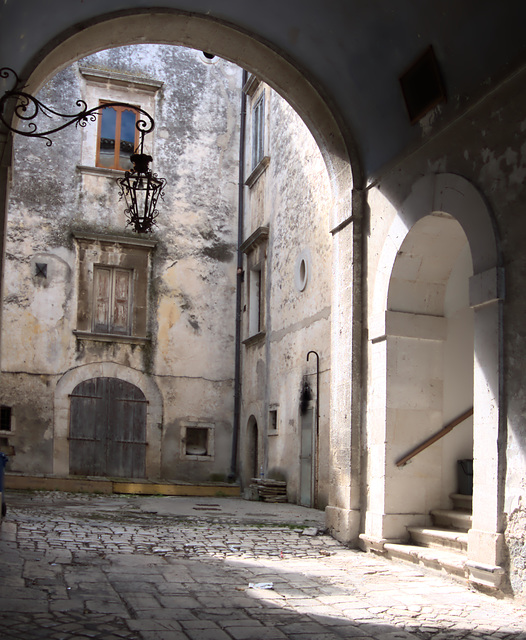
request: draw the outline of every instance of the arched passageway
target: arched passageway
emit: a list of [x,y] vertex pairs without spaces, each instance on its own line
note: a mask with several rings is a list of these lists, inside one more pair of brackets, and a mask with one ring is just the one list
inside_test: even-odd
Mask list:
[[[472,576],[496,585],[502,572],[503,554],[502,519],[503,499],[501,481],[505,460],[498,443],[503,428],[500,379],[500,305],[502,298],[502,274],[490,215],[482,198],[466,180],[450,173],[426,176],[415,184],[411,194],[396,213],[383,246],[370,316],[383,321],[371,321],[370,344],[370,380],[367,416],[368,459],[366,480],[367,502],[363,540],[373,546],[390,541],[408,540],[407,526],[412,524],[429,525],[429,510],[435,507],[447,507],[449,495],[457,490],[455,467],[458,459],[470,458],[473,450],[473,520],[468,534],[467,567]],[[396,467],[398,459],[473,405],[473,437],[469,417],[447,435],[414,458],[408,466]]]
[[467,419],[447,435],[414,457],[410,463],[399,468],[392,465],[421,443],[473,406],[473,311],[469,306],[469,279],[472,274],[471,257],[466,237],[459,223],[449,215],[437,214],[420,219],[408,233],[397,255],[390,280],[386,321],[386,434],[385,489],[386,537],[403,539],[407,534],[406,527],[413,524],[428,525],[430,510],[437,508],[449,508],[449,495],[457,492],[456,471],[457,459],[472,459],[472,419]]
[[[333,239],[335,265],[333,272],[341,272],[340,264],[351,265],[359,271],[360,260],[359,243],[353,241],[361,234],[361,214],[363,199],[356,189],[361,187],[362,176],[359,159],[348,131],[340,128],[336,116],[322,96],[299,70],[270,48],[243,32],[196,15],[179,15],[173,12],[149,14],[147,20],[141,15],[104,16],[81,29],[43,48],[37,61],[22,73],[29,92],[34,92],[55,73],[75,60],[108,47],[146,42],[182,45],[212,52],[244,67],[265,81],[290,103],[311,131],[325,160],[331,188],[330,220],[329,229],[336,229]],[[349,346],[360,342],[352,339],[352,332],[360,330],[349,321],[360,302],[359,295],[349,295],[349,280],[357,292],[360,288],[360,280],[353,278],[352,268],[344,277],[335,279],[333,290],[341,314],[333,319],[334,337],[332,346],[334,378],[332,388],[341,390],[343,385],[349,386],[349,363],[353,358]],[[352,393],[349,388],[343,399],[340,392],[331,417],[331,430],[339,431],[349,413]],[[359,389],[359,370],[352,373],[354,389]],[[357,530],[343,534],[347,538],[356,537]],[[356,197],[352,197],[353,185]]]

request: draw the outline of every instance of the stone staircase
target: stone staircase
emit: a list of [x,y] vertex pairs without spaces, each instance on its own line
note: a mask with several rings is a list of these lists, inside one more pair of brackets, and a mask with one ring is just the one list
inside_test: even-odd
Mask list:
[[384,553],[389,558],[407,561],[425,566],[429,568],[441,570],[459,578],[467,578],[467,570],[465,566],[467,558],[468,531],[471,527],[472,515],[472,495],[452,494],[450,497],[453,503],[453,509],[439,509],[431,511],[433,526],[429,527],[412,526],[408,527],[410,538],[408,544],[390,543],[386,542],[384,546]]

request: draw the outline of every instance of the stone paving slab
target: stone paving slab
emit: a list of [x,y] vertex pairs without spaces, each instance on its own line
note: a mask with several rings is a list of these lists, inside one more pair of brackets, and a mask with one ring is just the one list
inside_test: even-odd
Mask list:
[[[8,492],[8,514],[0,529],[0,637],[4,640],[332,640],[359,638],[363,640],[483,640],[487,639],[526,640],[526,613],[520,602],[492,598],[445,577],[347,548],[323,533],[323,514],[293,505],[262,505],[232,499],[194,500],[178,498],[143,498],[73,494]],[[304,535],[306,528],[317,528],[318,535]]]

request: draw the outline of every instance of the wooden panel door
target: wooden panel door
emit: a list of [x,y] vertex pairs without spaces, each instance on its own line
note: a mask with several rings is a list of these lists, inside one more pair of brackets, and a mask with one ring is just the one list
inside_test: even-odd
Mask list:
[[145,477],[146,419],[146,410],[147,402],[141,390],[129,383],[115,378],[97,378],[80,383],[71,395],[70,430],[70,474],[117,477]]

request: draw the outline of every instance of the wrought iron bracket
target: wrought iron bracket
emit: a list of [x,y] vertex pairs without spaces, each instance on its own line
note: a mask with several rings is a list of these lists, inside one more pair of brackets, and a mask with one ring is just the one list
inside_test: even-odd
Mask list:
[[[84,128],[88,123],[96,121],[96,116],[104,109],[114,107],[130,108],[141,114],[145,119],[137,119],[136,128],[140,134],[140,143],[130,159],[133,165],[133,169],[124,173],[124,177],[117,179],[120,189],[120,197],[126,201],[125,215],[129,226],[138,233],[151,232],[158,216],[157,205],[159,198],[163,199],[166,180],[157,176],[149,168],[152,157],[144,153],[144,135],[153,131],[155,124],[151,115],[141,108],[122,102],[107,102],[90,109],[84,100],[78,99],[75,104],[81,111],[72,114],[62,113],[45,105],[35,97],[25,91],[15,70],[5,67],[0,69],[0,78],[12,82],[12,88],[6,91],[0,99],[0,122],[10,131],[23,136],[44,139],[48,147],[52,145],[51,135],[73,124]],[[52,119],[62,119],[61,123],[45,130],[40,130],[34,120],[42,115]],[[16,127],[11,124],[12,116],[17,123]]]
[[[136,121],[136,127],[140,134],[139,152],[143,154],[143,147],[144,135],[152,132],[155,126],[152,116],[144,110],[136,106],[121,102],[110,102],[88,109],[88,105],[84,100],[78,99],[75,104],[81,109],[78,113],[68,114],[59,112],[46,105],[30,94],[23,91],[24,87],[15,71],[6,67],[0,69],[0,78],[6,80],[12,79],[12,88],[7,90],[0,99],[0,122],[9,130],[22,136],[40,138],[46,141],[46,145],[51,147],[52,141],[49,136],[73,124],[84,128],[89,122],[94,122],[98,113],[105,108],[118,106],[131,108],[145,117]],[[63,119],[62,123],[57,126],[41,131],[33,120],[43,115],[51,119],[56,118]],[[6,114],[11,114],[11,109],[15,117],[21,124],[14,127],[6,118]]]

